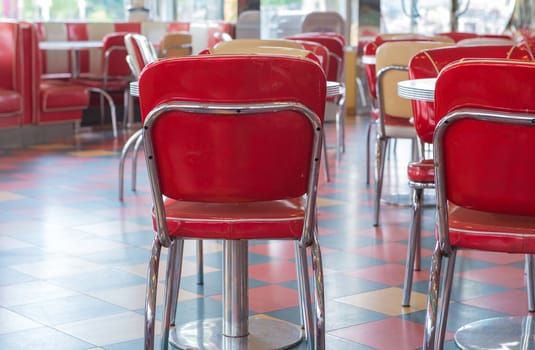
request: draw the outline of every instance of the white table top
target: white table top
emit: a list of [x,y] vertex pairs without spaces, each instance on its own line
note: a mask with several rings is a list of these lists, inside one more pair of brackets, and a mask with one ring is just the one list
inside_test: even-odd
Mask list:
[[90,49],[99,48],[103,46],[102,41],[40,41],[39,44],[39,48],[45,50],[75,50]]
[[[327,81],[326,97],[331,97],[338,96],[344,93],[344,87],[338,82],[331,81]],[[130,95],[135,96],[139,96],[139,90],[138,83],[139,82],[135,81],[130,83]]]
[[398,82],[398,96],[408,99],[424,101],[433,102],[435,97],[434,94],[435,90],[436,78],[428,78],[424,79],[420,79],[408,80]]

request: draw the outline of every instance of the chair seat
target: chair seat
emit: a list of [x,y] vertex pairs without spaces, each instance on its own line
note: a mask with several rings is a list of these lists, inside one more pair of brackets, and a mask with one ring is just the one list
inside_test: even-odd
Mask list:
[[78,79],[72,80],[72,84],[73,83],[89,87],[100,88],[104,89],[108,91],[115,90],[122,91],[127,88],[130,81],[123,79],[109,79],[104,86],[104,80],[97,78],[88,78],[86,79]]
[[41,83],[40,87],[41,91],[41,105],[43,111],[63,110],[74,109],[86,109],[89,104],[89,95],[85,88],[79,85],[66,82],[50,82],[46,81]]
[[449,211],[448,218],[450,229],[450,241],[452,246],[464,248],[515,253],[531,254],[535,249],[535,217],[499,214],[469,209],[455,205],[450,202],[448,205]]
[[174,237],[220,239],[298,239],[302,235],[305,199],[301,197],[292,199],[260,202],[224,203],[189,202],[166,199],[165,206],[169,235]]
[[434,159],[425,159],[420,161],[414,162],[410,162],[408,166],[408,180],[412,182],[429,183],[433,183],[435,178],[434,163]]
[[22,111],[21,105],[22,107],[22,98],[20,93],[16,91],[10,90],[0,90],[0,114],[18,112]]

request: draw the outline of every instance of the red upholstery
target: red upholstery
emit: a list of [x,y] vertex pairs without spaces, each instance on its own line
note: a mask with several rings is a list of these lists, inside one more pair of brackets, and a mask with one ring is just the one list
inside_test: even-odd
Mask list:
[[26,72],[31,72],[31,83],[28,85],[31,90],[31,99],[33,114],[33,123],[37,124],[46,123],[72,121],[80,121],[81,119],[83,110],[87,108],[89,104],[89,95],[85,88],[65,81],[41,81],[41,67],[38,43],[38,37],[36,27],[31,24],[22,24],[22,37],[24,48],[28,50],[29,55],[25,56],[23,65]]
[[[453,63],[442,70],[436,83],[435,114],[438,120],[433,141],[436,164],[436,175],[438,219],[437,230],[438,241],[432,258],[424,340],[424,348],[442,348],[445,337],[456,256],[459,249],[469,249],[526,254],[526,283],[528,291],[528,309],[533,312],[533,270],[532,255],[535,251],[535,186],[533,181],[535,174],[532,152],[535,146],[535,125],[534,121],[535,106],[533,80],[535,76],[535,65],[531,62],[522,61],[481,59]],[[441,273],[443,257],[448,257],[444,277]],[[445,283],[439,300],[438,292],[443,278]],[[437,315],[443,318],[437,322]]]
[[117,32],[115,33],[111,33],[106,35],[103,40],[103,50],[104,54],[102,58],[102,63],[103,69],[108,69],[104,73],[111,78],[117,77],[118,78],[130,77],[131,73],[130,69],[126,63],[126,56],[127,54],[125,46],[124,38],[127,33],[125,32]]
[[329,67],[327,74],[327,80],[332,81],[340,81],[343,69],[344,55],[344,42],[338,34],[334,34],[315,32],[310,33],[300,33],[286,38],[289,39],[296,39],[317,42],[328,48],[330,52]]
[[14,22],[2,22],[0,25],[0,127],[20,126],[23,122],[24,113],[31,111],[25,100],[31,97],[24,93],[23,87],[22,46],[19,25]]
[[[530,60],[531,56],[526,47],[504,46],[452,46],[448,47],[423,50],[414,56],[409,63],[409,75],[412,79],[437,77],[441,71],[451,63],[460,60],[470,58],[500,58]],[[435,180],[434,160],[430,159],[409,164],[407,172],[410,186],[414,188],[415,193],[410,228],[410,241],[420,240],[421,212],[421,202],[423,188],[433,188]],[[434,107],[436,105],[432,102],[413,100],[412,104],[414,125],[420,140],[431,144],[436,124]],[[417,247],[413,243],[409,249],[407,258],[403,305],[409,305],[410,292],[412,281],[412,267],[415,257]],[[464,82],[455,85],[463,85]]]
[[[160,174],[162,193],[173,199],[220,202],[230,200],[240,202],[268,200],[297,197],[306,192],[309,159],[298,156],[299,152],[311,139],[305,135],[295,139],[299,126],[285,125],[285,113],[273,117],[260,132],[255,121],[226,120],[220,125],[214,120],[214,132],[239,142],[228,142],[228,148],[219,149],[216,153],[209,151],[212,147],[201,135],[208,130],[196,119],[188,120],[188,129],[182,137],[173,132],[164,139],[177,141],[175,147],[190,147],[198,149],[195,153],[174,152],[165,156],[167,166],[172,167]],[[253,56],[248,59],[257,63],[240,66],[245,60],[241,57],[203,55],[192,59],[179,58],[183,61],[180,65],[158,61],[159,71],[166,69],[167,74],[154,75],[155,70],[145,69],[140,78],[140,101],[143,118],[157,104],[179,98],[185,100],[204,102],[224,101],[228,103],[250,103],[251,84],[255,84],[255,101],[260,103],[285,100],[284,96],[299,96],[314,111],[323,118],[326,98],[312,100],[314,96],[325,94],[325,78],[314,81],[320,66],[312,62],[291,68],[297,59],[288,57],[278,57],[276,64],[285,68],[277,71],[269,62],[274,58],[267,56]],[[276,125],[281,143],[272,146],[280,147],[277,153],[287,153],[290,149],[295,150],[295,158],[286,164],[281,164],[275,169],[269,165],[273,159],[257,156],[263,150],[257,148],[259,144],[270,145],[273,129]],[[233,151],[241,151],[243,164],[229,168],[225,160]],[[178,164],[188,160],[192,167],[188,169],[181,167],[179,180],[172,174],[177,170],[170,164],[169,159],[177,159],[172,163]],[[266,71],[274,70],[269,80],[258,85],[253,78],[260,75],[266,77]],[[208,60],[215,69],[205,73],[198,68],[208,64],[202,60]],[[212,88],[207,90],[205,85],[191,82],[207,81]],[[248,78],[227,80],[227,76],[244,77]],[[226,72],[219,76],[213,72],[219,69]],[[292,76],[299,76],[304,78],[296,82]],[[292,75],[285,75],[286,69],[292,71]],[[159,85],[158,89],[151,88],[155,84]],[[254,148],[246,147],[249,142]],[[180,73],[181,79],[174,79]],[[312,92],[310,86],[316,87]]]
[[434,167],[434,163],[433,159],[425,159],[420,161],[414,162],[410,162],[408,166],[408,180],[414,182],[419,182],[434,183],[434,173],[435,175]]
[[[247,242],[238,240],[261,239],[293,239],[296,243],[296,263],[300,281],[299,296],[301,315],[307,331],[306,339],[313,348],[325,349],[323,278],[320,247],[317,238],[316,215],[316,194],[327,81],[320,65],[309,59],[279,55],[206,55],[166,59],[147,65],[141,73],[139,80],[139,91],[143,128],[143,139],[154,207],[153,214],[156,234],[150,260],[145,315],[145,349],[153,349],[159,259],[162,245],[169,248],[169,267],[166,279],[167,289],[161,332],[166,343],[172,316],[177,313],[172,304],[180,290],[180,272],[182,260],[183,239],[224,239],[225,275],[231,270],[239,271],[224,281],[224,314],[227,320],[235,317],[247,322]],[[314,299],[310,294],[308,286],[307,247],[312,255],[314,275]],[[244,295],[244,301],[227,296]],[[177,108],[187,103],[186,111]],[[215,108],[227,108],[218,113]],[[313,298],[315,302],[313,312],[311,305]],[[272,109],[284,107],[279,112]]]
[[[451,47],[425,50],[414,56],[409,65],[409,75],[410,79],[431,78],[437,77],[440,71],[449,64],[460,59],[475,58],[497,58],[527,60],[532,60],[529,50],[523,46],[519,47],[515,46],[453,46]],[[432,143],[432,138],[436,123],[434,116],[434,104],[431,102],[419,101],[413,100],[414,124],[419,137],[423,142]]]
[[302,45],[304,49],[310,51],[315,54],[318,58],[321,65],[326,73],[329,66],[329,52],[328,48],[320,43],[312,41],[302,40],[294,40]]
[[[510,126],[501,132],[501,124],[486,125],[473,121],[467,121],[465,126],[496,136],[487,140],[460,137],[455,144],[449,145],[445,155],[447,178],[446,186],[448,200],[458,205],[478,210],[517,215],[535,216],[535,206],[532,199],[535,194],[535,187],[530,185],[534,171],[533,162],[528,161],[531,148],[519,147],[527,139],[535,137],[535,130],[527,130],[521,127]],[[507,60],[492,63],[482,60],[463,64],[454,64],[440,74],[436,88],[437,98],[435,104],[435,114],[441,118],[454,109],[465,108],[480,108],[527,113],[535,113],[534,87],[529,83],[535,75],[534,64]],[[482,74],[488,74],[488,79],[501,84],[481,84]],[[451,86],[460,75],[464,77],[463,84],[456,84],[453,92]],[[470,157],[478,151],[482,158],[476,162]],[[455,162],[450,164],[451,160],[455,156]],[[504,147],[495,147],[502,143]]]
[[511,39],[511,37],[512,36],[503,34],[504,35],[483,34],[479,34],[467,32],[440,32],[442,33],[438,33],[435,35],[442,36],[443,36],[451,38],[454,42],[458,42],[465,39],[475,38],[479,37],[492,38],[507,39]]

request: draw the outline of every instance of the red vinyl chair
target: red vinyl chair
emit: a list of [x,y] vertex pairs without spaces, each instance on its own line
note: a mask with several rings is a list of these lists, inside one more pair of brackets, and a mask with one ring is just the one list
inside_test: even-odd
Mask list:
[[[437,244],[432,258],[424,340],[424,349],[441,349],[444,341],[457,250],[468,249],[519,254],[528,254],[527,277],[528,296],[533,290],[532,280],[533,266],[531,254],[535,253],[535,188],[533,181],[535,174],[532,152],[535,146],[535,106],[533,82],[535,78],[535,66],[532,62],[488,59],[456,62],[443,69],[437,79],[435,94],[435,113],[437,124],[433,139],[436,178],[437,202]],[[446,270],[442,278],[441,267],[443,258],[447,259]],[[497,336],[500,330],[494,330],[492,336]],[[442,279],[444,285],[439,296]]]
[[[285,38],[292,40],[300,40],[316,42],[326,47],[329,51],[329,63],[326,72],[327,80],[332,81],[336,81],[341,84],[345,84],[344,79],[344,54],[345,40],[343,35],[333,32],[303,32]],[[340,159],[341,154],[345,152],[345,94],[328,99],[328,102],[326,115],[334,115],[334,120],[336,124],[336,158]]]
[[[526,47],[508,46],[452,46],[448,47],[424,50],[415,55],[409,63],[409,77],[413,79],[436,78],[442,69],[452,62],[463,59],[485,58],[531,60],[530,52]],[[402,305],[409,307],[413,276],[413,265],[415,270],[420,270],[420,243],[421,221],[423,202],[423,193],[425,189],[435,189],[433,158],[419,160],[409,164],[407,173],[409,182],[409,186],[412,190],[412,212],[409,233],[409,248],[407,254]],[[419,140],[425,144],[431,144],[436,123],[434,111],[434,103],[425,101],[413,100],[412,104],[414,123]]]
[[[266,331],[279,322],[268,318],[248,318],[247,287],[247,241],[257,239],[290,239],[296,242],[300,302],[306,337],[314,349],[325,349],[324,305],[321,254],[317,237],[316,196],[322,140],[322,126],[325,106],[326,84],[325,76],[319,64],[307,59],[287,56],[251,55],[203,55],[164,60],[148,65],[141,73],[139,85],[145,151],[154,207],[153,212],[155,235],[149,269],[146,309],[145,349],[152,349],[154,344],[156,293],[161,246],[168,248],[168,264],[162,333],[163,348],[167,347],[170,323],[179,289],[184,239],[219,239],[224,241],[223,331],[214,330],[226,344],[250,340],[258,332]],[[314,284],[315,305],[312,313],[306,253],[307,248],[311,249]],[[193,348],[199,345],[182,344],[181,330],[189,327],[176,325],[171,342],[180,347]],[[281,333],[293,332],[292,327],[287,322],[266,340],[276,342],[286,337]],[[194,341],[203,341],[202,334],[193,334]],[[206,329],[204,334],[209,336],[213,332]],[[297,326],[297,332],[301,338],[302,330]],[[248,79],[234,79],[243,75]],[[269,348],[283,348],[281,344]]]
[[[218,55],[227,54],[257,54],[280,55],[285,55],[303,57],[314,61],[324,67],[321,57],[312,51],[319,49],[315,46],[311,49],[306,49],[303,44],[296,40],[276,39],[269,40],[245,38],[246,39],[237,39],[226,42],[221,42],[216,45],[201,52],[200,54],[214,54]],[[327,154],[327,144],[325,138],[323,138],[323,145],[324,155],[323,162],[326,181],[330,182],[330,175],[329,160]]]
[[103,39],[101,62],[102,72],[96,76],[90,76],[75,78],[72,82],[88,87],[91,92],[99,93],[100,97],[101,118],[104,119],[104,98],[108,103],[110,111],[114,137],[117,137],[117,129],[116,106],[111,94],[120,92],[123,96],[124,112],[125,117],[130,107],[128,105],[129,100],[128,95],[129,82],[132,81],[132,73],[126,59],[127,54],[124,41],[124,38],[127,33],[121,32],[107,34]]

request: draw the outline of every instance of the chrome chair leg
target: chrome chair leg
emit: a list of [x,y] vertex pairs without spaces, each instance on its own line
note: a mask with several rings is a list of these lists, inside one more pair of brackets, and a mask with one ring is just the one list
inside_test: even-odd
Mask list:
[[134,147],[132,155],[131,180],[131,189],[132,191],[136,191],[137,178],[137,161],[139,149],[141,146],[143,139],[142,134],[140,134],[137,139]]
[[317,228],[316,226],[311,246],[312,267],[314,272],[314,279],[316,307],[316,317],[314,349],[319,350],[325,350],[325,311],[324,288],[322,261],[321,251],[317,235]]
[[382,191],[383,180],[385,163],[385,151],[388,145],[388,139],[378,135],[376,145],[376,154],[375,185],[374,212],[374,220],[373,225],[378,227],[379,223],[380,202]]
[[330,182],[330,172],[329,165],[328,154],[327,143],[325,135],[325,131],[323,128],[323,135],[322,140],[323,144],[322,148],[323,150],[323,161],[325,174],[325,178],[327,182]]
[[130,150],[141,136],[143,131],[140,129],[130,136],[129,138],[123,146],[119,162],[119,200],[123,202],[124,196],[124,169],[127,155]]
[[202,285],[204,284],[204,280],[203,255],[203,241],[198,239],[197,244],[197,284]]
[[431,261],[430,276],[427,303],[427,307],[424,331],[423,350],[435,350],[435,339],[437,327],[437,318],[439,294],[442,259],[442,253],[437,242]]
[[304,329],[304,333],[306,337],[306,341],[311,345],[314,339],[313,334],[312,310],[310,303],[311,298],[308,270],[306,247],[301,245],[296,240],[295,247],[297,274],[297,279],[301,314],[301,318]]
[[439,321],[437,325],[438,334],[437,339],[437,348],[442,349],[445,340],[447,320],[449,311],[449,307],[451,296],[452,287],[456,257],[456,250],[454,249],[451,253],[449,257],[447,257],[447,262],[446,269],[442,291],[440,314],[439,315]]
[[157,235],[156,235],[153,241],[151,253],[151,257],[148,268],[148,276],[145,303],[144,339],[144,350],[154,350],[155,336],[156,301],[158,278],[159,265],[161,250],[161,245]]
[[418,187],[416,188],[412,188],[412,205],[413,209],[410,226],[409,237],[409,242],[407,252],[407,257],[405,267],[404,285],[403,292],[402,306],[410,306],[410,300],[413,278],[413,268],[415,265],[415,260],[418,247],[419,233],[421,229],[421,217],[423,189]]
[[535,292],[533,280],[533,274],[534,270],[533,265],[534,264],[533,260],[533,256],[530,254],[525,254],[526,274],[526,281],[528,300],[528,312],[535,312]]
[[371,120],[368,123],[366,133],[366,184],[369,185],[370,183],[370,162],[370,152],[371,146],[370,148],[371,136],[371,131],[372,125],[375,121]]
[[167,269],[165,291],[164,311],[162,325],[161,350],[168,350],[170,325],[175,323],[175,317],[179,291],[183,253],[184,242],[182,239],[172,240],[168,253]]

